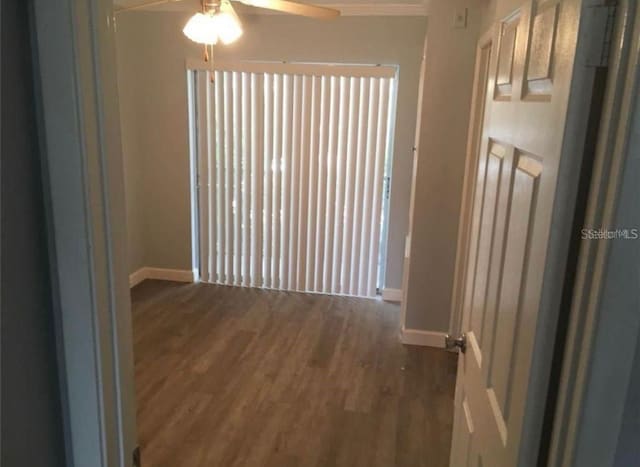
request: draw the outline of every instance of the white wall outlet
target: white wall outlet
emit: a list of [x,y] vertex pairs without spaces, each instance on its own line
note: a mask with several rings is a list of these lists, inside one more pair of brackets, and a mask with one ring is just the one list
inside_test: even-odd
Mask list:
[[467,27],[467,21],[468,9],[466,8],[460,8],[455,11],[454,16],[454,28],[461,29],[463,29]]

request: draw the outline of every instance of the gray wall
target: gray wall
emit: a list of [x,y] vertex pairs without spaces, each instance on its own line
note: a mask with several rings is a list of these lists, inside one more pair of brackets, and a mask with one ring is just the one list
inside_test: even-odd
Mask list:
[[[456,254],[457,235],[466,152],[467,131],[469,118],[476,47],[479,35],[481,16],[480,2],[472,0],[432,0],[430,4],[427,37],[426,67],[419,146],[414,176],[416,181],[413,196],[414,209],[412,215],[410,258],[406,260],[405,275],[404,327],[410,329],[446,332],[449,327],[452,289]],[[468,25],[465,30],[452,27],[455,10],[468,7]]]
[[[476,48],[478,38],[497,21],[522,4],[523,0],[432,0],[429,5],[429,28],[427,32],[427,55],[419,149],[414,175],[416,182],[413,198],[414,206],[412,217],[410,257],[406,259],[403,277],[405,328],[438,332],[449,332],[460,210]],[[454,12],[468,7],[468,25],[466,29],[455,29],[452,24]]]
[[61,404],[57,368],[52,299],[41,174],[34,101],[29,30],[27,14],[29,3],[2,0],[2,57],[1,176],[1,293],[0,307],[2,324],[1,331],[1,445],[0,463],[4,466],[28,466],[51,467],[64,465],[64,447]]
[[[603,281],[593,342],[593,355],[589,364],[582,415],[576,436],[577,453],[572,465],[576,467],[623,467],[640,465],[640,367],[640,239],[630,240],[616,239],[609,241],[608,256],[602,273]],[[640,209],[637,204],[640,199],[640,98],[635,97],[630,137],[623,166],[621,183],[611,229],[640,229]],[[640,87],[640,82],[636,82],[636,94]]]
[[496,22],[506,17],[525,3],[521,0],[481,0],[482,6],[481,32],[485,32]]
[[[615,467],[624,467],[634,465],[640,465],[640,320],[636,320],[635,353],[631,369],[619,438],[616,447]],[[619,225],[640,229],[640,210],[637,203],[640,198],[640,99],[636,97],[635,114],[630,145],[628,151],[628,159],[625,168],[626,176],[621,195],[622,202],[621,209],[626,211],[625,217],[619,215]],[[618,255],[625,258],[625,262],[621,265],[628,282],[621,284],[621,291],[617,291],[618,295],[626,296],[627,300],[622,304],[637,314],[640,309],[640,239],[619,245]],[[617,354],[619,350],[614,343],[613,351]],[[637,89],[640,88],[640,83],[636,83]]]
[[[117,59],[118,76],[118,87],[120,107],[121,133],[123,152],[124,173],[128,242],[128,257],[129,269],[132,273],[145,265],[145,234],[146,216],[144,212],[145,176],[144,177],[146,160],[153,160],[152,156],[141,150],[140,145],[143,139],[153,139],[139,130],[146,118],[146,102],[141,100],[144,96],[144,83],[136,85],[142,64],[138,62],[141,54],[137,43],[138,39],[124,35],[127,30],[133,31],[133,26],[126,28],[127,22],[117,18],[117,28],[123,31],[115,36],[119,39]],[[143,74],[149,84],[158,78],[150,78]],[[156,170],[155,164],[148,170]],[[179,181],[184,184],[184,175]],[[178,152],[182,158],[187,157]],[[184,202],[181,196],[180,201]]]
[[[189,14],[152,12],[132,12],[118,16],[118,67],[127,194],[130,268],[131,273],[142,266],[182,269],[191,269],[188,131],[185,58],[202,59],[202,49],[184,38],[181,30]],[[387,287],[400,288],[405,237],[407,230],[419,71],[426,28],[426,17],[345,17],[329,22],[280,15],[246,16],[242,18],[245,34],[236,44],[216,48],[216,58],[228,60],[270,60],[398,64],[400,68],[392,186],[390,206],[390,229],[387,268]]]
[[615,467],[626,467],[636,465],[640,465],[640,434],[640,338],[636,344],[636,348],[633,367],[629,384],[620,434],[616,448],[615,463]]

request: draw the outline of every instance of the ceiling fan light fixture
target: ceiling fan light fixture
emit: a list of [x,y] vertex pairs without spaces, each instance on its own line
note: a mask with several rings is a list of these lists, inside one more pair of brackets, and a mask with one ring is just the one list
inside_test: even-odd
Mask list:
[[219,40],[225,44],[230,44],[239,38],[243,32],[240,21],[229,0],[221,0],[219,4],[215,6],[203,13],[197,13],[190,18],[183,30],[184,34],[194,42],[207,45],[215,45]]
[[218,37],[216,23],[212,15],[208,13],[197,13],[191,17],[183,29],[185,36],[196,43],[208,45],[215,45],[218,41]]
[[242,25],[238,17],[229,0],[221,0],[219,10],[213,15],[217,25],[217,30],[218,38],[225,44],[229,44],[237,40],[243,33]]

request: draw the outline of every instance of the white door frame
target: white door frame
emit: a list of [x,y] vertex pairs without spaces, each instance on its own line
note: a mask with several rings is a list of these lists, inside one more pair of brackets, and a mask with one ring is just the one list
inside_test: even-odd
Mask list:
[[[470,233],[473,211],[473,198],[476,188],[477,167],[479,158],[482,132],[485,122],[485,111],[488,81],[491,70],[490,64],[495,50],[494,39],[496,25],[481,35],[476,48],[476,61],[474,69],[474,78],[467,143],[463,189],[461,199],[454,279],[452,290],[451,311],[449,330],[451,335],[457,335],[461,333],[463,311],[462,313],[463,300],[469,252]],[[487,47],[491,48],[487,64],[486,76],[481,75],[484,71],[480,69],[483,52]]]
[[49,238],[63,404],[67,464],[79,467],[123,467],[132,465],[132,453],[136,444],[131,323],[126,244],[124,186],[116,73],[114,24],[112,0],[34,0],[31,11],[37,91],[40,147],[43,155],[45,197]]

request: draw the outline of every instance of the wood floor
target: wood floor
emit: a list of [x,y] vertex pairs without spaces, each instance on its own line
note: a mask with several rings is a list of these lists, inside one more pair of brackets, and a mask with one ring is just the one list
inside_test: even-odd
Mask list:
[[146,281],[132,290],[139,437],[144,467],[261,467],[358,467],[447,467],[449,454],[455,378],[455,355],[442,350],[400,345],[398,341],[398,306],[374,300],[269,291],[199,284]]

